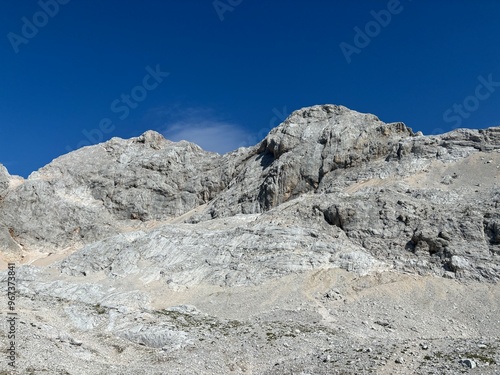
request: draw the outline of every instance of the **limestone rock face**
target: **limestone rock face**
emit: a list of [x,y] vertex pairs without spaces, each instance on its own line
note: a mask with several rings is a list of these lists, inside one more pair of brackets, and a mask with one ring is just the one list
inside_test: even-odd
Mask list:
[[310,227],[277,218],[273,216],[260,218],[255,215],[238,216],[227,219],[216,219],[208,225],[198,227],[194,230],[193,225],[164,226],[148,233],[121,234],[87,246],[66,258],[60,265],[61,272],[73,276],[91,276],[103,271],[110,278],[137,277],[147,283],[159,281],[177,289],[205,283],[224,286],[239,286],[258,285],[265,281],[292,273],[317,269],[340,268],[363,274],[385,269],[389,267],[365,252],[362,247],[350,243],[340,230],[328,227],[318,212]]
[[499,374],[500,361],[498,311],[500,268],[500,128],[460,129],[442,135],[425,136],[400,123],[384,123],[373,115],[359,113],[337,105],[323,105],[297,110],[258,144],[222,155],[208,152],[189,142],[172,142],[152,130],[128,141],[117,138],[61,156],[26,179],[11,176],[0,164],[0,269],[0,281],[7,285],[6,261],[14,261],[20,316],[19,342],[23,342],[20,373],[220,374],[321,374],[398,373],[403,364],[411,374],[458,374],[470,355],[484,374]]
[[9,186],[10,176],[7,170],[4,166],[0,164],[0,197],[2,197],[4,193],[5,193]]
[[[208,217],[226,216],[236,213],[256,213],[268,210],[282,203],[306,193],[330,187],[332,183],[328,178],[333,171],[353,168],[390,155],[397,151],[400,140],[413,137],[413,131],[401,123],[385,124],[374,115],[358,113],[341,106],[325,105],[297,110],[286,121],[271,131],[261,143],[249,150],[249,157],[236,181],[241,183],[231,183],[227,190],[217,196],[207,209]],[[327,182],[325,187],[324,181],[326,177]]]
[[[497,256],[500,252],[499,175],[500,129],[471,130],[463,129],[438,136],[416,134],[402,123],[386,124],[373,115],[359,113],[341,106],[323,105],[298,110],[254,147],[240,149],[221,156],[184,141],[175,143],[152,131],[128,140],[114,138],[106,143],[81,149],[59,158],[26,179],[13,185],[5,168],[0,169],[2,246],[6,251],[33,250],[52,252],[83,248],[65,262],[62,269],[70,274],[93,272],[88,261],[104,256],[112,274],[138,272],[137,259],[150,259],[148,248],[155,250],[154,272],[174,275],[170,257],[182,259],[183,266],[180,284],[209,279],[215,283],[250,283],[308,267],[344,267],[336,254],[340,247],[372,257],[360,270],[365,273],[380,266],[448,276],[496,279],[500,276]],[[224,275],[213,271],[216,263],[233,270]],[[233,269],[232,260],[222,255],[226,250],[240,263],[238,271]],[[121,234],[131,231],[140,237],[129,243]],[[294,249],[305,252],[296,259],[288,255]],[[338,239],[331,238],[333,228],[343,235]],[[315,228],[317,237],[307,235],[309,228]],[[261,256],[272,253],[273,261]],[[281,250],[273,243],[279,237]],[[165,237],[170,245],[166,247],[161,243]],[[77,254],[93,253],[83,259]],[[239,226],[230,230],[232,221]],[[278,261],[281,252],[284,261]]]
[[103,144],[84,148],[59,158],[30,176],[25,182],[8,193],[0,207],[3,224],[13,228],[23,245],[31,249],[63,249],[70,246],[80,246],[117,233],[129,227],[133,228],[144,222],[162,220],[178,216],[212,199],[224,186],[228,177],[220,168],[221,156],[204,151],[196,145],[186,142],[173,143],[154,132],[147,132],[141,136],[127,141],[115,138]]

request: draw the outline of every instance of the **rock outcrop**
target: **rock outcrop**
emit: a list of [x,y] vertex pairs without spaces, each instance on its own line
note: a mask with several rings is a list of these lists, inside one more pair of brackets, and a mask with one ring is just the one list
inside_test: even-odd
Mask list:
[[[499,171],[500,129],[458,130],[439,136],[416,134],[402,123],[384,123],[373,115],[358,113],[341,106],[325,105],[295,111],[286,121],[271,131],[259,145],[222,155],[207,152],[189,142],[174,143],[151,131],[130,140],[114,139],[102,144],[81,149],[59,158],[11,189],[7,189],[9,176],[5,170],[0,170],[0,182],[4,196],[0,205],[3,246],[11,251],[15,248],[53,252],[92,246],[129,230],[145,230],[144,236],[153,248],[164,238],[177,245],[161,252],[168,260],[174,247],[180,253],[203,257],[205,246],[223,248],[218,244],[239,236],[229,231],[210,244],[204,222],[243,215],[271,214],[257,217],[252,225],[243,220],[241,225],[252,233],[253,226],[274,227],[270,219],[280,216],[284,226],[293,225],[297,233],[307,233],[307,228],[315,228],[320,235],[330,235],[331,230],[324,227],[325,223],[342,231],[348,241],[342,247],[364,252],[391,267],[449,276],[496,279],[500,276],[497,257],[499,252]],[[268,239],[279,235],[280,228],[255,233],[250,242],[237,251],[248,259],[266,249],[273,248]],[[163,225],[172,233],[148,232],[149,228]],[[308,242],[306,234],[302,247],[321,246],[319,240]],[[194,225],[185,230],[171,221],[190,223]],[[140,241],[132,246],[138,257],[143,248]],[[292,201],[297,208],[296,214],[283,204]],[[255,270],[257,256],[246,266]],[[191,243],[184,248],[185,237],[191,237]],[[292,252],[294,245],[284,246]],[[325,258],[332,251],[326,248]]]
[[[219,156],[186,141],[174,143],[152,130],[128,141],[117,138],[61,156],[25,180],[13,177],[0,165],[0,249],[3,259],[18,262],[17,276],[27,327],[26,348],[55,352],[63,365],[57,372],[72,371],[67,355],[82,365],[76,373],[253,373],[398,373],[398,366],[409,366],[411,373],[428,373],[437,360],[441,373],[458,373],[465,358],[473,358],[484,373],[494,374],[500,362],[500,352],[494,342],[500,331],[493,318],[498,315],[500,271],[500,127],[478,130],[459,129],[442,135],[425,136],[401,123],[384,123],[373,115],[359,113],[341,106],[323,105],[298,110],[254,146]],[[415,352],[429,349],[428,340],[440,349],[426,355]],[[479,327],[476,310],[490,318]],[[85,367],[84,360],[94,362],[101,372]],[[444,353],[454,362],[441,365]],[[485,351],[475,355],[477,344]],[[447,337],[435,336],[446,331]]]
[[228,183],[227,171],[220,168],[221,156],[204,151],[200,147],[188,142],[173,143],[155,132],[147,132],[141,136],[128,141],[115,138],[103,144],[84,148],[59,158],[30,176],[25,182],[8,193],[0,207],[3,224],[13,229],[20,242],[28,249],[58,250],[93,242],[135,227],[146,221],[159,221],[179,216],[211,200]]
[[4,166],[0,164],[0,197],[2,197],[9,187],[10,176],[7,170]]

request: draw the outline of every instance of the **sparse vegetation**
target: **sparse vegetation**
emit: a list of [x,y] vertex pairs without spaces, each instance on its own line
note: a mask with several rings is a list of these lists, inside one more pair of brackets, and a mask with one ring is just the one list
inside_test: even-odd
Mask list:
[[115,348],[116,352],[120,354],[124,352],[125,348],[122,346],[115,344],[111,345]]
[[102,306],[99,303],[94,306],[94,307],[97,313],[99,314],[103,314],[107,312],[107,309],[106,308]]
[[465,357],[482,361],[482,362],[487,363],[490,365],[493,365],[497,363],[494,359],[489,357],[484,354],[481,354],[468,352],[463,356]]

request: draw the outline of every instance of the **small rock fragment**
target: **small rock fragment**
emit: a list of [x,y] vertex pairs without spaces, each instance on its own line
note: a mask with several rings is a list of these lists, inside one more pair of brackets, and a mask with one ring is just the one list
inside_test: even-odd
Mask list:
[[473,368],[475,368],[477,366],[475,361],[471,359],[464,359],[460,360],[460,363],[465,366],[472,369]]

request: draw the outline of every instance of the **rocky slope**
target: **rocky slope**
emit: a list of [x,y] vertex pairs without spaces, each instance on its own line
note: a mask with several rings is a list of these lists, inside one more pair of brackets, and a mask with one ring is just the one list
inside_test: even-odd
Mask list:
[[[298,110],[257,145],[218,156],[186,141],[174,143],[151,131],[130,140],[115,139],[62,156],[24,180],[11,176],[0,166],[0,244],[3,260],[18,263],[21,315],[19,328],[25,344],[19,350],[19,366],[24,369],[57,371],[71,374],[104,373],[296,374],[425,373],[451,373],[468,370],[466,356],[485,373],[498,373],[500,324],[499,317],[500,237],[500,128],[477,130],[461,129],[435,137],[415,133],[402,123],[384,123],[373,115],[359,113],[341,106],[323,105]],[[51,360],[31,359],[29,352],[43,357],[42,348],[55,354]]]

